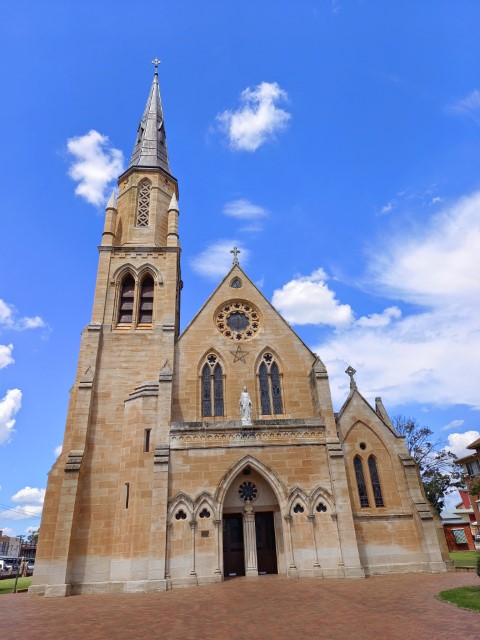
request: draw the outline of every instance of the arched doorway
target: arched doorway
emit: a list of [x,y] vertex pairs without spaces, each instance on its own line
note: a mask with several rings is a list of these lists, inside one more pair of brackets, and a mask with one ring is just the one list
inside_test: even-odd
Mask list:
[[224,578],[246,575],[260,575],[277,573],[282,546],[280,508],[273,489],[264,477],[249,464],[240,471],[230,484],[225,496],[222,519],[223,533],[223,572]]

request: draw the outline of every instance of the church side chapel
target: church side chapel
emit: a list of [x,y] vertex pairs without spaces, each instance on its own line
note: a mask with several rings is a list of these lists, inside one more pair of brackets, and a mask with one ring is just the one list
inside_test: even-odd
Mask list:
[[231,269],[181,334],[179,316],[181,290],[178,185],[170,170],[158,80],[158,61],[128,169],[118,178],[118,200],[114,193],[107,204],[91,321],[83,330],[76,380],[72,387],[62,452],[49,474],[31,594],[59,596],[82,593],[156,591],[222,581],[227,578],[278,573],[289,577],[354,578],[394,572],[445,571],[448,558],[440,522],[427,503],[414,461],[409,457],[403,437],[397,435],[379,397],[372,408],[357,389],[353,369],[349,366],[350,392],[338,414],[333,409],[327,371],[320,358],[307,347],[242,270],[240,252],[233,247]]

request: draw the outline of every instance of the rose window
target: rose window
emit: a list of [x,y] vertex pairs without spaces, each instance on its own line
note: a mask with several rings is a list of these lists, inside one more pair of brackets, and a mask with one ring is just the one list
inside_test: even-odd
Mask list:
[[258,491],[254,483],[250,481],[244,481],[240,486],[238,490],[239,497],[245,502],[251,502],[256,500]]
[[251,304],[245,301],[233,300],[223,305],[217,311],[215,317],[216,328],[228,339],[236,341],[243,341],[251,339],[258,331],[260,327],[260,315],[258,309]]

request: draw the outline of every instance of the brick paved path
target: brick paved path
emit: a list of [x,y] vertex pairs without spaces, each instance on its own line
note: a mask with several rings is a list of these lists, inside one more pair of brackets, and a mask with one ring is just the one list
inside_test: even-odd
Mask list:
[[480,585],[480,581],[475,573],[450,573],[430,575],[415,574],[369,578],[365,580],[295,580],[277,576],[263,576],[256,578],[238,578],[219,584],[152,594],[74,596],[63,599],[38,598],[22,594],[0,596],[1,637],[7,640],[127,640],[145,639],[212,640],[290,640],[303,638],[353,640],[477,640],[480,636],[480,613],[465,611],[439,601],[434,597],[439,591],[464,585]]

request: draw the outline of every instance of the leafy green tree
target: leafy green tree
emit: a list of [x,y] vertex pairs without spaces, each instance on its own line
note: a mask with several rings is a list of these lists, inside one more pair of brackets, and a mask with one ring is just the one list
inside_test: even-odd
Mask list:
[[39,529],[35,530],[37,531],[33,531],[28,535],[27,540],[29,543],[37,545],[38,541]]
[[457,455],[445,449],[445,443],[441,438],[437,438],[431,429],[421,426],[416,419],[399,415],[393,418],[393,423],[397,432],[405,437],[406,445],[410,454],[417,464],[427,497],[439,514],[444,507],[446,495],[462,485],[460,469],[456,465]]

